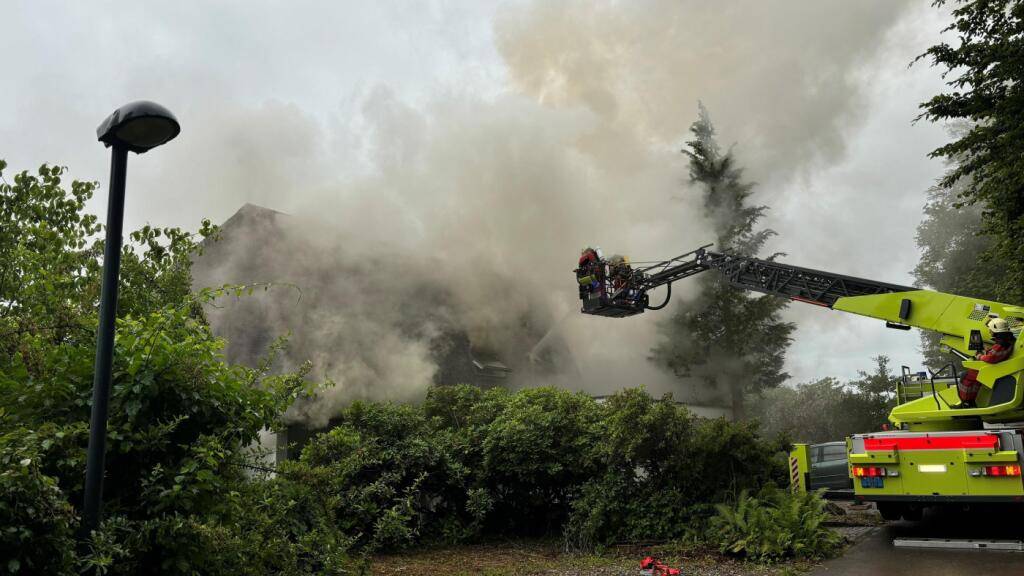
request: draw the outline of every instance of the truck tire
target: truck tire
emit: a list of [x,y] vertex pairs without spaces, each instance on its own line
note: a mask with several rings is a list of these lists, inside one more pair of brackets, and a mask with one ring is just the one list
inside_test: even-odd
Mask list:
[[883,519],[887,521],[899,521],[905,512],[905,508],[902,504],[893,502],[877,502],[876,505],[879,512]]

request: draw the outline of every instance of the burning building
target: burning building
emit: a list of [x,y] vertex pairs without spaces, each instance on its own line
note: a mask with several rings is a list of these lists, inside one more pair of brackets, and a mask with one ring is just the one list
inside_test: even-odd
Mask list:
[[516,387],[550,384],[579,388],[577,365],[565,341],[556,332],[540,298],[532,296],[497,266],[468,270],[425,254],[409,254],[368,247],[357,240],[347,243],[324,223],[304,220],[248,203],[222,225],[217,240],[207,242],[192,266],[195,288],[233,284],[256,286],[253,295],[224,299],[207,312],[215,334],[226,338],[228,361],[256,366],[280,335],[289,339],[274,361],[275,370],[289,370],[311,361],[313,379],[334,382],[311,399],[299,401],[287,414],[293,424],[286,440],[278,438],[279,448],[296,441],[301,444],[310,431],[325,428],[344,405],[356,399],[419,401],[431,385],[461,384]]

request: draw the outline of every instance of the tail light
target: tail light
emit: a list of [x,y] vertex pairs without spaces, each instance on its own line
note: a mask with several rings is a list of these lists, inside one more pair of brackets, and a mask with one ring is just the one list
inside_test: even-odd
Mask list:
[[[852,468],[853,476],[858,478],[869,477],[883,477],[887,475],[885,467],[869,466],[853,466]],[[1018,468],[1018,475],[1019,473],[1019,466]]]
[[983,473],[986,476],[1001,477],[1017,477],[1021,476],[1021,465],[991,465],[983,467]]

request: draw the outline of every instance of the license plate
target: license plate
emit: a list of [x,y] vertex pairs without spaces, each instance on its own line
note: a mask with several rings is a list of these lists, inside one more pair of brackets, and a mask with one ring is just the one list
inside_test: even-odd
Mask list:
[[884,488],[884,478],[880,477],[874,477],[872,478],[861,478],[861,484],[862,488]]

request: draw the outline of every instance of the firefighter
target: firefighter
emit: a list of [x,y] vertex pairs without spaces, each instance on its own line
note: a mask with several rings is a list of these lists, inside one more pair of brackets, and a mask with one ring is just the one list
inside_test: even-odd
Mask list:
[[[1016,340],[1006,320],[998,317],[992,317],[985,323],[991,333],[994,343],[983,352],[976,354],[974,358],[991,364],[995,364],[1003,361],[1010,357],[1013,351]],[[977,379],[978,371],[970,368],[958,384],[958,394],[961,401],[960,408],[976,408],[975,401],[981,385]]]
[[610,275],[612,282],[612,287],[616,292],[624,288],[628,285],[632,271],[628,257],[617,255],[613,255],[608,260]]
[[581,252],[578,267],[576,271],[578,280],[580,287],[580,298],[585,299],[589,293],[591,293],[600,288],[600,270],[601,266],[599,248],[595,249],[590,247],[585,247]]

